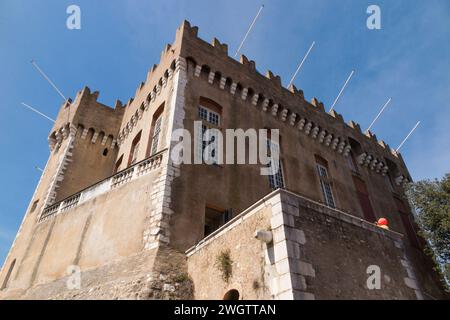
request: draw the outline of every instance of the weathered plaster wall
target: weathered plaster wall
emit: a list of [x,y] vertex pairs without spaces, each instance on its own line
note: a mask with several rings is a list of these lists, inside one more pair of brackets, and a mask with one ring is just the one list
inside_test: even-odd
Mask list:
[[26,250],[14,252],[14,256],[18,259],[15,272],[10,280],[9,289],[25,289],[35,285],[51,282],[67,275],[67,267],[71,265],[77,265],[83,270],[89,270],[142,252],[144,248],[143,236],[146,224],[152,210],[151,196],[155,179],[162,169],[160,168],[142,177],[115,188],[110,191],[38,224],[34,229]]
[[[436,298],[445,298],[432,281],[424,282],[413,262],[408,245],[404,243],[402,235],[381,229],[356,217],[325,207],[320,204],[289,192],[280,190],[272,193],[200,243],[187,251],[189,273],[194,283],[194,297],[202,299],[221,299],[228,290],[237,289],[243,299],[410,299],[421,299],[429,297],[423,293],[432,294]],[[216,258],[222,251],[229,249],[233,263],[233,274],[228,283],[221,278],[221,273],[217,267]],[[381,272],[381,288],[372,290],[367,287],[367,267],[377,265]],[[256,230],[272,230],[273,242],[267,245],[253,237]],[[259,284],[257,289],[252,285],[256,280]]]
[[80,277],[80,288],[71,287],[74,283],[73,276],[65,276],[56,280],[37,285],[25,292],[17,290],[9,292],[8,299],[102,299],[110,300],[121,299],[192,299],[193,285],[187,274],[187,270],[184,254],[166,247],[146,251],[131,255],[123,259],[111,261],[110,263],[90,269],[82,270]]
[[[86,270],[102,267],[116,259],[122,259],[168,243],[178,250],[185,250],[203,238],[205,205],[241,212],[270,192],[268,177],[260,175],[260,165],[226,165],[222,166],[188,165],[175,166],[167,157],[160,170],[100,196],[35,226],[49,193],[58,179],[57,199],[61,199],[107,176],[119,156],[124,155],[122,169],[126,168],[133,138],[142,129],[141,145],[137,160],[144,160],[148,149],[153,115],[161,104],[165,103],[163,131],[160,138],[160,150],[173,147],[171,140],[172,129],[185,127],[193,133],[193,121],[198,119],[198,106],[200,97],[210,98],[222,106],[222,128],[280,129],[282,158],[286,188],[317,201],[323,200],[316,171],[314,155],[318,154],[328,160],[334,195],[337,206],[357,217],[363,217],[352,180],[352,174],[358,175],[366,181],[375,215],[387,217],[393,230],[405,233],[392,195],[402,193],[401,187],[394,186],[392,193],[385,178],[367,167],[358,165],[357,173],[352,173],[347,160],[340,151],[299,130],[299,120],[304,117],[344,140],[351,137],[360,143],[363,150],[384,160],[388,159],[398,166],[396,174],[409,175],[400,155],[396,156],[373,136],[366,137],[355,123],[347,125],[338,113],[326,114],[324,106],[316,100],[308,104],[300,90],[282,88],[280,79],[269,72],[266,77],[258,73],[253,62],[244,57],[239,62],[227,57],[227,47],[216,40],[210,45],[197,37],[197,29],[186,22],[178,29],[175,42],[162,51],[160,64],[152,69],[124,109],[119,102],[114,110],[97,102],[98,92],[91,93],[86,88],[79,93],[74,103],[82,107],[68,118],[72,125],[66,123],[69,107],[62,107],[50,141],[51,146],[59,145],[53,152],[31,203],[39,199],[35,210],[30,212],[31,204],[14,246],[11,250],[0,276],[2,281],[13,258],[18,260],[11,277],[10,290],[23,290],[33,285],[49,283],[63,277],[67,263],[76,263]],[[325,235],[328,231],[320,220],[317,227],[323,238],[318,237],[316,243],[329,242],[333,237],[340,239],[346,232],[354,235],[354,239],[344,246],[340,240],[337,250],[351,249],[363,253],[371,248],[356,239],[372,242],[377,239],[352,229],[332,230],[330,235]],[[316,246],[308,247],[308,232],[313,233],[314,225],[305,224],[305,249],[310,253],[307,272],[316,264],[319,269],[330,267],[320,260],[320,251]],[[103,159],[101,153],[103,146],[95,135],[102,131],[108,136],[112,135],[111,147],[118,143],[107,158]],[[339,295],[337,282],[328,293],[304,291],[303,297]],[[375,248],[386,253],[386,258],[395,259],[397,253],[386,243]],[[241,241],[237,232],[229,241],[236,247]],[[314,283],[305,279],[297,282],[314,290]],[[324,250],[336,259],[334,248],[324,244]],[[271,286],[271,294],[282,297],[279,283],[276,291]],[[239,263],[248,264],[242,255],[235,250]],[[424,265],[421,259],[411,259],[407,263]],[[256,246],[257,241],[247,236],[249,247]],[[436,288],[429,278],[425,276],[429,290]],[[76,138],[69,135],[69,129],[78,129]],[[371,251],[364,256],[363,263],[369,263]],[[266,265],[265,272],[271,274],[275,268]],[[87,135],[90,127],[96,128],[91,136]],[[400,292],[400,296],[407,296],[409,291]],[[70,141],[74,141],[74,148],[67,146]],[[429,274],[429,270],[424,267],[423,272]],[[304,228],[294,224],[292,228]],[[327,284],[319,282],[321,288]]]
[[[335,210],[330,209],[287,192],[281,192],[282,222],[273,224],[272,228],[278,225],[284,229],[285,238],[276,236],[274,240],[275,258],[284,245],[288,250],[291,280],[293,285],[294,298],[337,299],[413,299],[422,298],[421,292],[411,287],[410,283],[415,281],[415,276],[408,274],[402,263],[405,258],[402,235],[378,228],[373,225]],[[367,268],[373,265],[378,266],[381,271],[381,290],[370,290],[367,286]]]
[[[205,244],[201,243],[187,252],[188,272],[194,283],[194,299],[222,299],[227,291],[234,289],[239,291],[242,299],[270,299],[271,295],[265,279],[264,259],[265,244],[254,237],[255,230],[270,230],[271,204],[262,202],[255,207],[250,209],[244,214],[242,219],[238,218],[225,228],[216,234],[212,234],[205,239]],[[232,263],[232,274],[228,281],[224,280],[217,260],[219,255],[229,250]]]

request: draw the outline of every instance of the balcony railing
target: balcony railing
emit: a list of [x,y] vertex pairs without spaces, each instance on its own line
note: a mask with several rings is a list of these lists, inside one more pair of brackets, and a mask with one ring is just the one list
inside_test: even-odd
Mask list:
[[51,217],[59,214],[79,205],[108,191],[146,174],[160,167],[165,153],[167,149],[164,149],[157,153],[113,175],[86,188],[81,191],[43,209],[42,213],[38,221],[41,222]]

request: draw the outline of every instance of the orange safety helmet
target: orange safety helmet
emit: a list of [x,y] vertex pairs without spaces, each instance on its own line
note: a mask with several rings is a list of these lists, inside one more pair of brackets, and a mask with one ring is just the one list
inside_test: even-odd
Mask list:
[[377,222],[377,225],[382,226],[388,226],[388,220],[385,218],[379,218]]

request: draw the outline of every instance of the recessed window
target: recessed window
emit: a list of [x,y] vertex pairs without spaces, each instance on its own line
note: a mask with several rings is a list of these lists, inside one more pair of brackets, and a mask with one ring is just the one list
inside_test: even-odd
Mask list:
[[348,165],[351,170],[355,172],[359,172],[358,171],[354,155],[352,151],[350,151],[347,157],[346,157]]
[[16,263],[16,259],[14,259],[10,265],[10,266],[6,275],[4,279],[1,287],[0,290],[7,288],[10,278],[11,275],[13,270]]
[[[219,138],[218,136],[220,128],[220,116],[219,112],[213,111],[212,108],[219,111],[221,110],[219,106],[216,106],[213,102],[209,101],[203,101],[204,105],[205,104],[209,106],[207,107],[201,104],[198,108],[198,116],[202,122],[201,127],[198,127],[196,135],[198,140],[197,143],[197,158],[210,164],[218,164],[218,144]],[[205,155],[205,150],[209,145],[208,151]]]
[[328,174],[328,168],[327,161],[321,157],[316,155],[315,157],[316,159],[316,168],[320,183],[320,185],[324,201],[326,205],[332,208],[336,208],[332,190],[331,181]]
[[353,180],[357,194],[363,213],[364,217],[367,221],[374,222],[376,219],[371,203],[367,187],[364,181],[360,178],[356,176],[353,176]]
[[395,190],[389,173],[387,172],[384,176],[385,183],[387,184],[390,192],[394,192]]
[[38,204],[39,200],[35,200],[32,205],[31,210],[30,208],[30,212],[34,212]]
[[161,142],[161,138],[163,123],[163,119],[164,107],[165,103],[162,103],[158,108],[153,114],[152,118],[150,134],[147,144],[146,157],[152,156],[158,152],[161,148],[160,146]]
[[358,172],[358,168],[355,156],[359,156],[362,152],[361,146],[359,142],[358,143],[355,139],[348,137],[350,138],[348,138],[351,149],[347,157],[347,162],[348,164],[350,169],[355,172]]
[[132,142],[132,145],[130,151],[129,161],[128,166],[133,165],[137,161],[141,137],[142,129],[135,137]]
[[205,237],[207,236],[219,228],[231,219],[232,214],[231,210],[222,210],[215,208],[210,207],[206,206],[205,211],[204,235]]
[[199,118],[210,123],[215,126],[219,126],[220,122],[220,115],[217,113],[203,106],[199,106],[198,110]]
[[154,123],[154,129],[152,137],[151,155],[155,154],[158,150],[159,139],[160,137],[161,131],[162,115],[160,115],[156,120]]
[[407,212],[409,211],[405,205],[405,203],[400,198],[394,197],[395,202],[396,204],[397,210],[400,215],[402,222],[404,228],[412,246],[419,248],[421,247],[421,243],[419,239],[420,239],[417,235],[415,223],[414,223],[412,215]]
[[105,156],[109,155],[108,154],[108,150],[106,147],[103,151],[102,155]]
[[[273,174],[268,175],[270,188],[274,190],[280,188],[284,188],[284,183],[282,163],[280,159],[278,159],[278,166],[272,165],[271,161],[267,166],[276,172],[271,173]],[[268,156],[271,157],[273,153],[278,153],[278,157],[280,157],[280,148],[279,144],[275,143],[271,140],[269,135],[267,142]]]

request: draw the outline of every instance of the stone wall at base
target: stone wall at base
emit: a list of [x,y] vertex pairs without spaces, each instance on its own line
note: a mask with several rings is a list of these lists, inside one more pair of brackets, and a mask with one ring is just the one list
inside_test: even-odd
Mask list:
[[35,286],[25,291],[8,292],[7,299],[51,299],[59,300],[78,299],[82,300],[99,299],[111,300],[122,299],[137,299],[141,300],[154,299],[192,299],[192,293],[193,289],[191,280],[187,275],[185,254],[164,246],[158,248],[153,250],[147,250],[133,256],[113,262],[102,267],[88,270],[81,270],[80,279],[80,289],[71,289],[67,288],[74,283],[71,277],[67,276],[45,284]]
[[[255,230],[270,230],[270,219],[271,207],[270,203],[260,203],[234,219],[221,229],[207,237],[195,247],[187,251],[189,274],[195,285],[194,299],[222,299],[229,290],[238,290],[241,299],[249,300],[264,299],[272,299],[271,294],[267,284],[267,277],[270,277],[265,269],[264,258],[265,244],[254,237]],[[227,252],[229,256],[231,265],[229,278],[224,280],[224,273],[220,265],[219,257]]]
[[[380,228],[366,221],[291,192],[279,189],[266,196],[186,252],[188,256],[188,269],[195,286],[194,297],[202,299],[221,299],[231,288],[239,291],[240,299],[281,299],[285,300],[342,299],[404,299],[408,300],[425,299],[430,295],[437,299],[444,299],[445,297],[437,282],[420,274],[432,275],[432,270],[428,270],[422,262],[416,260],[411,254],[412,250],[402,234]],[[224,250],[229,250],[232,264],[232,274],[228,282],[223,281],[215,258]],[[272,233],[272,241],[255,240],[255,232],[260,230]],[[264,280],[256,284],[255,280]]]

